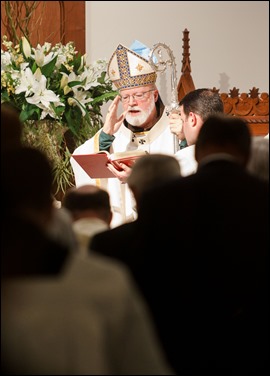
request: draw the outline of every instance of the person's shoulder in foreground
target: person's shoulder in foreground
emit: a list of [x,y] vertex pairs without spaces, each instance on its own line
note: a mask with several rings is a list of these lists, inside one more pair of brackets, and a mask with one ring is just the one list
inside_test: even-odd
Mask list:
[[[265,230],[265,224],[269,222],[265,206],[268,202],[268,195],[269,187],[268,182],[261,179],[250,173],[247,168],[251,153],[251,135],[247,124],[241,119],[220,114],[211,116],[207,119],[201,128],[195,147],[195,157],[198,163],[197,172],[189,176],[180,178],[145,193],[142,198],[139,214],[139,223],[144,223],[139,232],[155,243],[155,237],[151,237],[153,227],[158,232],[157,226],[164,226],[164,230],[158,236],[169,240],[177,236],[177,227],[184,226],[188,232],[193,227],[188,228],[182,222],[188,219],[199,229],[195,219],[205,217],[217,215],[217,219],[211,218],[217,224],[231,216],[230,222],[226,222],[226,226],[231,226],[237,219],[240,221],[236,228],[243,230],[254,227],[253,235],[260,232],[260,227]],[[166,235],[166,231],[171,232],[170,236]],[[166,200],[160,200],[160,197],[166,197]],[[185,241],[185,233],[182,241]],[[242,240],[246,242],[246,237]]]
[[[269,184],[248,172],[246,167],[250,156],[251,135],[248,127],[242,119],[219,115],[209,117],[203,124],[195,146],[195,153],[198,163],[198,169],[195,174],[180,178],[144,193],[140,205],[137,233],[141,253],[144,258],[144,270],[151,274],[144,282],[154,316],[157,320],[159,329],[172,363],[178,375],[187,372],[199,374],[201,367],[208,374],[263,374],[264,370],[269,368],[269,345],[267,328],[269,324],[268,262],[269,254]],[[178,353],[185,355],[182,359],[178,358]]]
[[92,256],[86,259],[78,255],[72,255],[61,274],[55,277],[5,279],[3,284],[1,309],[2,313],[2,370],[17,374],[22,372],[26,374],[123,374],[156,374],[161,375],[174,374],[164,357],[152,323],[146,307],[129,275],[121,265],[104,259],[98,256]]

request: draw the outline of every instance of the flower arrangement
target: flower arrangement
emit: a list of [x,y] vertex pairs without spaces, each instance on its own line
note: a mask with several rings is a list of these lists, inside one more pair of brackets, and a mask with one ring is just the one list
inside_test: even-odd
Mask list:
[[[86,64],[86,56],[81,56],[76,50],[73,42],[69,42],[65,45],[59,43],[53,46],[49,42],[35,48],[31,46],[27,38],[23,36],[16,47],[5,35],[2,39],[1,58],[1,103],[8,102],[19,111],[21,120],[24,125],[24,141],[28,144],[39,147],[45,151],[53,163],[55,171],[55,178],[57,182],[57,191],[64,192],[67,186],[72,184],[72,171],[69,165],[70,152],[77,146],[92,136],[102,125],[101,105],[114,98],[118,93],[112,89],[112,84],[106,74],[107,64],[106,60],[99,60],[90,65]],[[72,139],[72,147],[68,149],[67,138]],[[66,170],[66,175],[61,175]]]

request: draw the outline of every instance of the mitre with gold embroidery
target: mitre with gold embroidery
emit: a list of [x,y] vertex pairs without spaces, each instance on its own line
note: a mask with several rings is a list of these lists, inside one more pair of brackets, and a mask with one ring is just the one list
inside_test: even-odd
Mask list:
[[157,75],[155,71],[149,63],[147,58],[150,51],[149,48],[142,44],[141,42],[135,41],[129,49],[121,44],[118,45],[111,58],[108,64],[108,73],[109,77],[115,86],[118,90],[125,89],[153,84],[156,82]]

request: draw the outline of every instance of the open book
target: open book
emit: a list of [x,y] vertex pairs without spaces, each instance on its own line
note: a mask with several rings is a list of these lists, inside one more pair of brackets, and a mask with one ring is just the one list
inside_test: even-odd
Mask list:
[[131,150],[133,151],[118,152],[110,154],[109,152],[105,151],[101,151],[97,153],[93,154],[89,154],[79,155],[73,154],[72,156],[77,162],[84,170],[88,174],[90,178],[115,178],[115,176],[107,167],[107,163],[112,163],[117,170],[121,171],[122,169],[119,163],[123,163],[130,167],[132,167],[136,160],[142,156],[148,154],[148,152],[143,150]]

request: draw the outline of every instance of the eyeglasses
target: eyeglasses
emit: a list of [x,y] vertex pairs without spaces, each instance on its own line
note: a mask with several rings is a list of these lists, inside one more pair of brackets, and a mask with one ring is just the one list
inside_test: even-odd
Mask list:
[[129,95],[120,95],[121,99],[122,102],[124,103],[128,103],[130,99],[131,96],[134,100],[139,101],[144,101],[146,98],[146,93],[150,92],[155,90],[156,89],[152,89],[141,93],[137,93]]

